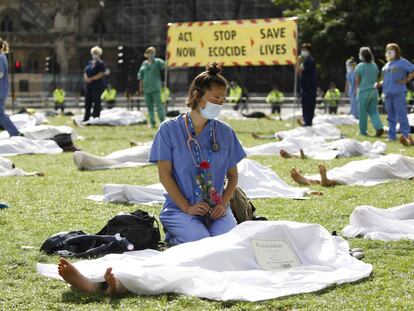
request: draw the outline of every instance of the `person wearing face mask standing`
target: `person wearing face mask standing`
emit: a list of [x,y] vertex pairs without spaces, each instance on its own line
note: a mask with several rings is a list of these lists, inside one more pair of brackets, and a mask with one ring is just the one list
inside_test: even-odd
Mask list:
[[165,117],[165,111],[161,99],[161,92],[162,88],[161,77],[161,73],[165,68],[165,62],[161,59],[156,57],[156,49],[153,47],[148,47],[144,55],[147,59],[142,64],[140,68],[138,73],[139,87],[140,94],[143,94],[147,108],[149,116],[151,128],[155,128],[156,124],[154,112],[154,107],[156,108],[158,116],[160,123],[164,121]]
[[101,106],[101,96],[103,92],[105,87],[104,82],[104,78],[106,70],[105,65],[101,58],[103,51],[99,46],[96,46],[91,49],[90,53],[92,58],[87,65],[84,70],[84,80],[86,84],[85,103],[85,112],[83,122],[85,122],[89,120],[91,116],[91,110],[93,105],[92,117],[96,118],[100,118]]
[[301,51],[300,56],[301,63],[296,68],[296,72],[301,78],[301,89],[302,111],[303,116],[304,126],[312,126],[312,124],[316,103],[317,79],[316,65],[314,60],[311,54],[311,44],[307,43],[303,43],[301,47]]
[[359,53],[359,58],[361,62],[356,66],[355,88],[354,92],[356,93],[359,110],[359,123],[360,135],[367,136],[367,118],[369,116],[376,131],[376,137],[380,137],[384,132],[383,127],[378,110],[378,91],[374,87],[379,75],[379,70],[374,61],[374,58],[369,47],[361,47]]
[[0,125],[8,132],[10,136],[17,136],[21,135],[19,131],[9,117],[5,112],[5,104],[8,94],[9,89],[8,70],[8,61],[6,55],[9,51],[9,47],[8,43],[0,38]]
[[385,104],[388,116],[389,132],[388,131],[389,140],[396,140],[397,133],[396,129],[397,121],[400,125],[400,130],[401,132],[400,141],[403,145],[408,146],[414,145],[414,141],[410,135],[410,127],[407,115],[407,106],[406,97],[407,89],[406,84],[414,78],[414,64],[401,57],[401,52],[399,47],[396,43],[391,43],[386,45],[386,52],[385,54],[387,62],[382,70],[383,80],[377,83],[376,86],[378,88],[382,86],[383,93],[385,96]]
[[352,57],[346,61],[346,78],[345,93],[349,96],[351,104],[350,112],[349,114],[353,115],[357,120],[359,117],[359,112],[355,89],[355,80],[356,74],[355,70],[356,66],[356,62],[354,57]]
[[[162,123],[154,139],[150,154],[149,161],[153,163],[157,163],[160,181],[166,190],[166,201],[160,214],[160,219],[166,232],[166,242],[174,245],[197,240],[226,233],[236,226],[236,221],[230,208],[229,203],[237,186],[238,180],[237,165],[246,155],[233,130],[226,123],[215,119],[219,114],[225,101],[228,84],[225,78],[220,74],[222,66],[218,61],[207,65],[206,70],[198,75],[193,81],[189,89],[186,104],[190,110],[186,113]],[[203,174],[206,176],[211,184],[215,188],[219,202],[213,207],[206,203],[201,194],[200,181],[197,177]],[[227,179],[227,186],[223,187]]]

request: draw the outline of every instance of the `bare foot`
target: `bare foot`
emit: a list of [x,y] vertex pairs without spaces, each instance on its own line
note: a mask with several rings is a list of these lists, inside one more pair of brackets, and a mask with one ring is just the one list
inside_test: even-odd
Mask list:
[[323,165],[319,165],[319,170],[321,177],[321,182],[320,182],[322,186],[329,187],[337,185],[337,183],[335,180],[331,180],[327,178],[327,174],[326,167]]
[[94,283],[89,280],[85,277],[67,260],[61,257],[58,266],[58,272],[61,277],[68,283],[73,287],[85,293],[90,294],[96,292],[99,288],[99,283]]
[[44,177],[45,175],[45,173],[43,172],[35,172],[35,175],[40,177]]
[[300,158],[302,159],[306,159],[307,158],[303,150],[304,149],[300,149]]
[[120,282],[114,275],[112,272],[112,268],[108,268],[105,273],[104,278],[107,284],[108,284],[108,288],[105,291],[105,295],[112,296],[126,294],[128,291]]
[[283,149],[280,150],[280,155],[281,157],[286,159],[291,158],[292,158],[292,155]]
[[297,169],[295,168],[294,167],[291,171],[291,176],[294,181],[301,185],[306,185],[319,184],[319,181],[314,180],[310,180],[301,175]]

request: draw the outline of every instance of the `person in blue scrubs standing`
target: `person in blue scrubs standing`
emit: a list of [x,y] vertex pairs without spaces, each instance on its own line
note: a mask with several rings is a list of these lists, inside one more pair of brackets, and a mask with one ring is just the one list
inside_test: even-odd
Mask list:
[[316,65],[314,60],[311,54],[311,44],[307,43],[304,43],[301,48],[301,63],[296,69],[297,74],[301,77],[301,91],[302,107],[304,126],[312,126],[313,119],[316,105],[317,81],[317,76]]
[[[160,214],[160,219],[166,232],[166,241],[173,245],[197,240],[226,233],[236,226],[236,221],[229,206],[230,200],[237,186],[238,178],[237,163],[241,161],[246,155],[233,130],[225,123],[215,119],[219,114],[224,104],[228,85],[227,81],[221,74],[221,63],[215,62],[207,65],[206,70],[198,75],[193,81],[189,89],[186,104],[190,111],[173,119],[167,120],[161,124],[154,140],[150,154],[149,162],[157,163],[160,181],[166,189],[166,201]],[[221,202],[214,207],[207,203],[202,198],[197,176],[204,173],[207,169],[207,176],[221,198]],[[223,187],[226,179],[227,185]]]
[[101,107],[101,96],[103,92],[105,87],[104,82],[104,77],[106,69],[104,62],[100,59],[103,52],[101,48],[96,46],[91,49],[91,56],[92,58],[87,65],[84,70],[84,79],[86,84],[85,105],[85,112],[83,121],[85,122],[89,120],[91,116],[91,110],[93,105],[92,117],[96,118],[100,117]]
[[8,63],[7,58],[5,54],[8,53],[8,43],[0,38],[0,125],[8,132],[10,136],[17,136],[21,135],[19,131],[13,123],[5,112],[5,102],[7,98],[8,94],[9,87],[8,74]]
[[356,96],[356,74],[355,69],[357,64],[354,57],[352,57],[346,61],[346,80],[345,93],[347,93],[350,99],[351,104],[350,113],[351,114],[357,119],[359,118],[359,113],[358,104]]
[[391,43],[386,46],[386,52],[385,54],[387,61],[382,70],[383,76],[383,80],[377,84],[377,88],[382,86],[383,93],[385,96],[385,104],[388,115],[389,130],[388,135],[390,140],[396,140],[396,129],[397,121],[400,125],[400,132],[401,130],[400,142],[406,146],[414,145],[414,141],[410,135],[410,128],[407,113],[407,108],[406,97],[407,89],[406,85],[410,80],[414,78],[414,64],[401,57],[401,52],[399,47],[396,43]]

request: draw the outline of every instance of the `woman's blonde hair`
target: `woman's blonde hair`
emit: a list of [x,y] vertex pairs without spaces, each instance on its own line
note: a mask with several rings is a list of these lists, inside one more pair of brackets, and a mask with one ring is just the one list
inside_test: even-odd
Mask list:
[[103,52],[102,48],[99,47],[99,46],[95,46],[91,48],[90,53],[92,54],[96,54],[100,56],[104,53]]
[[145,57],[149,57],[147,56],[151,53],[156,53],[156,51],[155,47],[151,46],[147,48],[144,54]]
[[394,50],[396,55],[395,54],[396,59],[402,58],[401,57],[401,51],[399,45],[395,43],[388,43],[386,47],[386,51],[390,50]]
[[9,53],[9,46],[8,42],[3,40],[3,39],[0,38],[0,51],[5,54]]

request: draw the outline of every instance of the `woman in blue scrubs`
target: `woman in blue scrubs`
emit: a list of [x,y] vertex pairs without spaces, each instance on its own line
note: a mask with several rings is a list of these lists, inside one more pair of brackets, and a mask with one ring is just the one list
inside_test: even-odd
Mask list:
[[[190,87],[186,104],[190,111],[176,118],[168,120],[162,123],[155,137],[150,154],[150,162],[157,163],[160,181],[166,189],[166,201],[160,214],[160,219],[166,232],[166,242],[175,245],[225,233],[237,225],[229,205],[230,200],[237,186],[238,178],[237,163],[241,161],[246,155],[233,130],[225,123],[215,119],[219,114],[223,106],[227,91],[227,81],[221,74],[221,63],[215,62],[207,65],[206,70],[195,78]],[[202,200],[202,193],[196,178],[206,170],[210,180],[221,200],[214,208]],[[223,187],[227,179],[227,186]]]
[[356,92],[356,75],[355,68],[357,64],[354,58],[355,57],[352,57],[346,61],[346,84],[345,88],[351,102],[350,114],[351,114],[357,119],[359,118],[358,101],[357,103]]
[[385,54],[387,61],[382,70],[383,74],[383,80],[376,87],[382,87],[385,98],[385,104],[388,115],[389,130],[388,135],[390,140],[396,140],[396,129],[397,121],[400,125],[400,129],[401,133],[400,142],[406,146],[414,145],[414,141],[410,135],[410,128],[407,113],[406,95],[407,91],[406,85],[410,80],[414,78],[414,65],[407,60],[401,57],[401,52],[399,47],[396,43],[391,43],[386,46],[386,52]]

